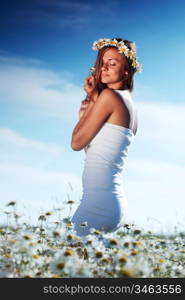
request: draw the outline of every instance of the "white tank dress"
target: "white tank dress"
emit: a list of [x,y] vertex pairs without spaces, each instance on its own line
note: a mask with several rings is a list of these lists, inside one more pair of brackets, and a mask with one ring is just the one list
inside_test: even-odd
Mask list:
[[[83,194],[80,203],[71,219],[78,236],[83,236],[90,233],[90,228],[94,228],[106,232],[111,232],[116,230],[126,222],[128,211],[128,203],[123,184],[123,168],[131,145],[135,136],[134,133],[137,129],[137,110],[129,90],[115,90],[121,97],[127,107],[130,114],[130,121],[129,128],[113,124],[109,122],[105,122],[99,131],[87,147],[86,156],[84,160],[84,168],[82,178],[82,182]],[[87,226],[79,226],[85,223],[86,222]]]

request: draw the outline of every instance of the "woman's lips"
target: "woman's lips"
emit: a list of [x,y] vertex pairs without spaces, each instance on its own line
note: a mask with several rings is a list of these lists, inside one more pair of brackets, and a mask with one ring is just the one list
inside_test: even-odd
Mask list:
[[110,76],[108,74],[104,73],[102,73],[102,76]]

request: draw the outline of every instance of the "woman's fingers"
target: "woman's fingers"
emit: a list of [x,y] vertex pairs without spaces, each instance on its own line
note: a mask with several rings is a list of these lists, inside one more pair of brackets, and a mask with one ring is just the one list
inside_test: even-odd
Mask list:
[[91,75],[87,77],[84,82],[84,90],[85,90],[87,94],[91,93],[94,87],[94,84],[95,80],[93,75]]
[[89,101],[87,100],[82,100],[81,103],[80,109],[87,109],[85,108],[89,105]]
[[91,85],[93,84],[94,80],[94,76],[91,75],[89,76],[85,79],[85,84],[92,86]]
[[86,105],[90,102],[88,100],[84,100],[80,103],[83,105]]
[[88,75],[90,76],[86,77],[86,80],[92,79],[94,76],[92,75]]
[[91,94],[95,86],[95,79],[93,75],[89,75],[89,76],[85,78],[84,83],[84,88],[85,92],[89,95]]
[[92,76],[88,79],[88,83],[91,87],[93,85],[94,81],[94,77]]
[[88,82],[92,75],[89,75],[91,76],[86,77],[84,81],[85,81],[86,84]]

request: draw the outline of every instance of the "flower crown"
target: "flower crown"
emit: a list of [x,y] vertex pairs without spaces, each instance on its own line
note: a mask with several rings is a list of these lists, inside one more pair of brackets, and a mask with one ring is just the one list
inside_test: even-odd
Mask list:
[[[104,47],[106,46],[110,46],[117,47],[119,51],[118,52],[125,55],[130,61],[131,62],[131,66],[137,71],[135,72],[141,72],[142,70],[141,65],[138,60],[136,56],[136,50],[134,49],[130,50],[126,45],[123,40],[119,42],[115,39],[109,39],[103,38],[105,39],[99,39],[99,40],[94,42],[92,48],[94,50],[99,50]],[[130,44],[135,48],[135,43]]]

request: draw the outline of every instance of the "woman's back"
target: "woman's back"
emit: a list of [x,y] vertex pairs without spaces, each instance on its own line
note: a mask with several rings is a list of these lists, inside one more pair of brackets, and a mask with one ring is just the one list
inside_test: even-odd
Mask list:
[[87,148],[86,156],[85,160],[87,165],[96,164],[96,166],[101,165],[108,166],[114,168],[122,168],[124,164],[125,157],[127,156],[130,145],[137,130],[137,122],[138,124],[137,115],[137,110],[130,93],[129,90],[115,90],[120,94],[121,98],[128,110],[130,118],[129,128],[112,123],[116,121],[116,117],[111,115],[108,120],[104,123],[102,127],[96,135],[91,141]]
[[[120,95],[120,105],[115,108],[115,112],[109,117],[107,121],[114,124],[130,128],[133,132],[135,135],[137,131],[137,110],[135,104],[132,99],[131,93],[128,89],[122,90],[116,90],[114,89],[115,92]],[[126,122],[125,120],[126,118]]]

